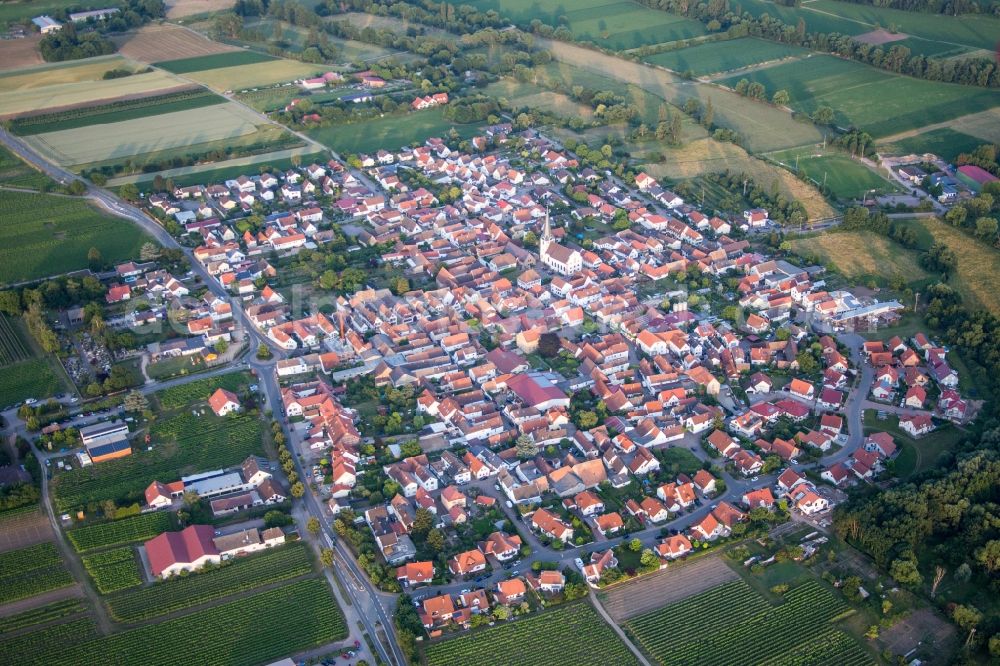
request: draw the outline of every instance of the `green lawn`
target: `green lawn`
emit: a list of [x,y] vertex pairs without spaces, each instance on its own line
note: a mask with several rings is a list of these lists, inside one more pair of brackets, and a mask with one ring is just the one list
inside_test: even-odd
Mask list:
[[700,44],[686,48],[660,53],[644,58],[645,62],[665,67],[680,73],[689,72],[699,76],[732,70],[771,61],[808,54],[808,50],[804,48],[755,38],[742,38],[726,41],[718,41]]
[[445,138],[453,127],[464,139],[476,135],[480,124],[457,124],[443,117],[443,107],[428,110],[408,113],[404,115],[392,115],[359,123],[342,124],[306,130],[307,135],[339,153],[372,153],[381,148],[391,150],[415,143],[423,143],[427,138],[436,137]]
[[888,143],[879,146],[880,152],[898,155],[932,153],[937,155],[947,161],[953,161],[960,153],[969,153],[979,146],[988,142],[974,136],[947,128],[940,128]]
[[14,283],[87,268],[89,249],[96,246],[105,262],[112,263],[137,257],[142,243],[152,240],[137,227],[119,218],[110,217],[99,212],[85,200],[61,196],[4,191],[0,191],[0,284]]
[[807,60],[785,63],[720,80],[721,84],[734,88],[740,79],[763,83],[769,97],[782,88],[789,93],[791,109],[810,114],[820,106],[828,106],[835,111],[837,124],[841,126],[857,126],[877,138],[944,121],[1000,105],[1000,91],[927,81],[889,73],[864,64],[825,55],[816,55]]
[[904,480],[916,473],[923,472],[934,468],[940,455],[953,447],[968,435],[951,424],[943,425],[924,437],[915,440],[899,428],[897,415],[889,414],[887,420],[879,420],[875,411],[866,410],[864,416],[865,435],[882,430],[892,435],[899,450],[894,463],[897,476]]
[[898,191],[897,187],[877,173],[845,154],[833,152],[825,152],[813,146],[799,149],[793,149],[770,154],[770,158],[785,165],[791,170],[809,179],[817,186],[827,185],[833,197],[842,200],[859,199],[872,189],[880,193],[886,193]]

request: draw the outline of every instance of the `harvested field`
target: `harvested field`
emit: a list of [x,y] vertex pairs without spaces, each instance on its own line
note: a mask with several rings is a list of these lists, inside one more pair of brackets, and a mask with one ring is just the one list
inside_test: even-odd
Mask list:
[[281,59],[266,62],[230,67],[224,67],[185,74],[184,76],[218,91],[229,90],[239,90],[288,82],[298,79],[311,77],[332,69],[331,67]]
[[949,121],[937,123],[895,134],[884,138],[882,142],[889,144],[907,139],[913,140],[938,130],[948,130],[972,136],[984,142],[1000,143],[1000,105],[987,110],[960,116]]
[[880,45],[905,40],[911,36],[903,33],[892,33],[882,29],[878,29],[870,32],[861,34],[854,37],[855,40],[863,43],[875,45]]
[[679,601],[726,582],[738,579],[738,575],[724,563],[720,556],[709,556],[687,563],[672,564],[668,568],[613,587],[601,596],[602,604],[613,619],[620,624],[627,619]]
[[85,60],[46,64],[26,70],[0,75],[0,92],[11,92],[77,82],[101,80],[104,73],[113,69],[136,69],[135,64],[117,55],[110,55]]
[[0,40],[0,71],[11,70],[43,64],[43,60],[38,49],[38,44],[41,36],[31,36],[26,38]]
[[142,62],[151,63],[239,50],[235,47],[213,41],[202,35],[186,28],[170,24],[144,26],[136,31],[113,36],[112,40],[122,55]]
[[0,517],[0,552],[4,552],[23,548],[39,543],[52,540],[53,534],[50,523],[39,507],[14,511],[8,517]]
[[[539,46],[550,50],[556,60],[588,73],[612,77],[626,83],[631,83],[676,106],[682,106],[687,99],[695,99],[705,103],[711,99],[715,112],[715,124],[732,129],[742,135],[748,148],[754,151],[767,151],[821,142],[822,136],[813,124],[794,121],[788,112],[771,106],[751,101],[718,86],[684,80],[665,70],[607,55],[581,47],[552,40],[537,38]],[[569,84],[588,85],[585,78]],[[572,77],[572,70],[568,70],[567,75]]]
[[776,183],[780,192],[786,196],[803,202],[810,220],[822,219],[834,215],[834,210],[816,188],[804,182],[786,170],[751,156],[741,148],[732,144],[719,142],[707,137],[687,143],[681,147],[663,149],[664,161],[660,163],[646,163],[643,168],[654,177],[675,180],[686,180],[707,173],[731,171],[747,173],[757,182],[767,187],[772,183]]
[[830,265],[851,280],[860,281],[875,280],[884,282],[894,275],[899,275],[907,283],[924,280],[931,276],[920,266],[917,253],[903,248],[889,239],[871,232],[857,231],[838,231],[813,237],[795,239],[791,241],[793,251],[805,257],[814,257],[826,265]]
[[175,19],[203,13],[224,11],[230,8],[234,5],[234,0],[166,0],[166,18],[171,19]]
[[240,105],[228,103],[107,124],[45,133],[31,136],[30,142],[64,165],[77,165],[139,155],[249,135],[256,132],[261,119]]
[[[160,94],[190,86],[167,72],[154,71],[113,80],[100,80],[100,73],[94,78],[41,86],[33,85],[11,88],[9,79],[21,77],[0,77],[0,118],[17,116],[24,113],[67,108],[82,105],[88,105],[156,93]],[[115,67],[105,65],[101,67],[102,72]],[[121,60],[117,63],[128,62]]]

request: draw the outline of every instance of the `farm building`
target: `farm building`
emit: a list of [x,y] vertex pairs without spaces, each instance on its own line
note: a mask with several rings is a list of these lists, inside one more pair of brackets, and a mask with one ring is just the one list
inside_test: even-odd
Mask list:
[[978,166],[972,165],[965,165],[958,168],[956,174],[957,179],[975,192],[980,192],[983,186],[990,182],[997,182],[999,179]]
[[32,19],[32,23],[38,27],[39,31],[43,36],[60,30],[63,25],[51,17],[46,15],[42,15]]
[[92,462],[96,463],[131,455],[132,451],[127,438],[129,433],[127,424],[123,422],[117,423],[103,423],[80,428],[81,439]]

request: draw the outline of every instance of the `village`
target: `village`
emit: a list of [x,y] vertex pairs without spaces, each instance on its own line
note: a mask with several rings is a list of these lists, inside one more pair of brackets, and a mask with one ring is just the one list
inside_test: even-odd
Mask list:
[[[148,194],[148,207],[190,245],[194,259],[233,299],[233,305],[211,290],[195,303],[177,276],[119,266],[122,281],[109,290],[108,302],[158,294],[162,311],[132,313],[138,325],[188,304],[180,338],[150,348],[157,355],[213,355],[243,317],[263,339],[257,358],[278,354],[274,370],[293,448],[339,534],[351,541],[375,587],[409,594],[429,635],[508,617],[508,611],[578,597],[583,590],[648,571],[746,534],[749,527],[797,520],[823,530],[849,485],[880,483],[900,450],[892,434],[862,426],[865,409],[897,415],[899,429],[917,439],[945,422],[964,423],[974,417],[974,406],[960,395],[947,351],[921,333],[910,340],[865,341],[858,333],[893,324],[904,307],[826,287],[821,268],[796,266],[756,250],[751,240],[770,225],[766,209],[749,210],[737,221],[707,216],[642,173],[632,186],[581,168],[572,154],[534,130],[520,133],[501,123],[469,141],[469,154],[435,138],[418,148],[358,156],[359,169],[337,161]],[[149,479],[148,509],[170,508],[189,489],[211,499],[213,511],[229,512],[286,499],[281,485],[242,470],[210,472],[181,480]],[[193,568],[225,553],[190,526],[177,543],[195,543],[188,557],[166,532],[150,545],[153,576]],[[323,262],[331,246],[346,251],[347,261],[310,283],[287,276],[303,253]],[[240,408],[238,397],[219,388],[208,402],[218,416]],[[383,265],[403,280],[378,284]],[[363,271],[357,281],[346,279],[353,265]],[[630,550],[638,553],[627,566],[619,561]],[[267,545],[268,533],[250,541]]]

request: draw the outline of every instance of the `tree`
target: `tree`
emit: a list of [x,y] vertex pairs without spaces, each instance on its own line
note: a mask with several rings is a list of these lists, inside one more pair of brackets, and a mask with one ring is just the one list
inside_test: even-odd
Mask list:
[[998,230],[998,222],[996,219],[984,216],[977,219],[975,234],[977,238],[991,242],[991,243],[996,241]]
[[292,496],[297,499],[303,497],[305,490],[304,486],[301,481],[293,484],[290,490]]
[[529,231],[524,234],[522,241],[525,248],[537,248],[539,243],[537,235],[533,231]]
[[981,612],[973,606],[969,605],[968,606],[959,604],[955,606],[952,612],[952,619],[964,630],[970,632],[976,628],[983,618]]
[[502,621],[508,619],[509,615],[509,610],[504,606],[498,606],[493,610],[492,614],[495,620]]
[[775,92],[772,98],[772,102],[776,105],[780,106],[784,106],[788,104],[790,100],[789,94],[786,90],[782,89]]
[[267,360],[272,357],[272,353],[270,349],[266,343],[261,343],[258,348],[256,355],[257,358],[261,360]]
[[975,558],[976,562],[983,566],[989,574],[993,574],[1000,571],[1000,540],[990,540],[982,547],[975,552]]
[[931,588],[930,593],[931,598],[935,597],[937,588],[942,581],[947,571],[942,565],[937,565],[935,569],[935,574]]
[[810,351],[804,350],[796,356],[800,371],[806,374],[813,374],[819,371],[819,363]]
[[642,566],[650,568],[659,566],[660,560],[651,549],[644,549],[640,558],[640,563]]
[[326,548],[321,551],[320,560],[323,566],[329,568],[333,566],[334,562],[334,552],[331,548]]
[[701,116],[701,124],[707,129],[712,127],[714,120],[714,107],[711,98],[709,98],[706,103],[704,110]]
[[631,540],[628,545],[630,551],[635,552],[640,552],[642,549],[642,543],[640,539],[636,537]]
[[424,508],[418,508],[415,512],[411,532],[416,536],[427,535],[433,527],[434,523],[434,515],[428,510]]
[[271,510],[266,513],[264,517],[264,524],[266,528],[289,526],[294,520],[286,513],[279,510]]
[[103,258],[100,250],[95,247],[91,247],[88,252],[87,257],[89,267],[91,271],[96,272],[100,271],[103,267]]
[[151,242],[145,242],[140,249],[140,259],[143,261],[151,261],[157,259],[160,255],[160,248],[155,244]]
[[598,422],[598,417],[593,411],[582,411],[577,414],[576,425],[583,430],[588,430],[596,426]]
[[146,397],[139,390],[131,390],[126,396],[124,400],[124,406],[126,411],[134,413],[141,413],[149,408],[149,403]]
[[538,349],[539,354],[545,358],[553,358],[558,354],[561,347],[559,336],[551,332],[541,333],[539,338]]
[[834,120],[834,112],[832,108],[827,106],[820,106],[813,112],[812,119],[817,125],[831,125]]
[[533,458],[537,452],[537,448],[530,436],[523,434],[518,437],[516,441],[515,447],[518,457],[522,459],[526,459]]
[[922,577],[918,570],[916,561],[913,559],[895,559],[890,566],[890,575],[898,582],[903,585],[914,587],[919,585],[922,581]]
[[184,505],[189,508],[196,506],[199,502],[200,498],[197,492],[193,491],[186,491],[183,493],[182,500]]
[[121,187],[119,191],[122,198],[128,201],[136,202],[139,198],[139,192],[137,186],[132,183],[127,183]]
[[309,532],[314,536],[318,535],[321,530],[321,524],[318,518],[313,516],[308,519],[306,527]]
[[444,550],[445,546],[445,538],[443,532],[438,529],[433,529],[428,532],[426,542],[429,547],[436,552],[440,552]]

